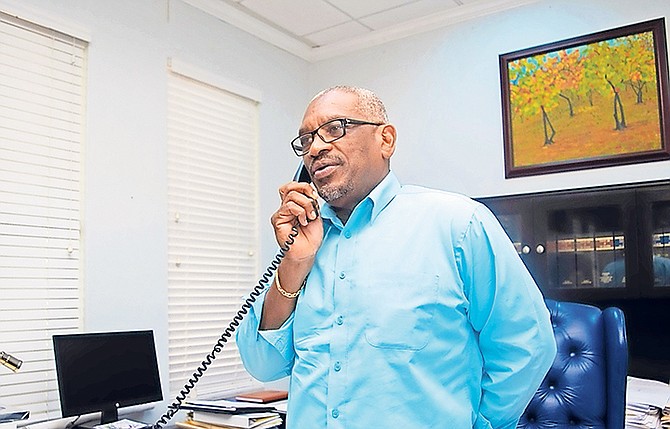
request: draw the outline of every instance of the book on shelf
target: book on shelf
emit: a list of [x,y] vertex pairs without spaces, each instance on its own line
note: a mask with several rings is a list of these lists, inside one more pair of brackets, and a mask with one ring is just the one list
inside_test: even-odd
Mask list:
[[241,401],[259,403],[267,403],[275,401],[284,400],[288,398],[288,392],[284,390],[260,390],[236,395],[234,400]]

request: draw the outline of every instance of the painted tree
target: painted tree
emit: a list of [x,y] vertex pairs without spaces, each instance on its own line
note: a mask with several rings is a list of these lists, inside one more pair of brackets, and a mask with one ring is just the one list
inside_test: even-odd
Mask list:
[[645,86],[655,88],[656,84],[656,71],[654,57],[653,32],[646,32],[623,38],[622,45],[625,61],[622,65],[624,74],[627,78],[626,82],[632,89],[636,96],[636,104],[641,104],[644,102],[643,93]]
[[634,90],[638,104],[643,102],[643,90],[647,84],[655,86],[656,75],[653,57],[653,37],[651,32],[602,41],[589,46],[587,51],[588,59],[586,63],[585,76],[595,91],[612,97],[612,114],[614,121],[615,129],[621,131],[627,127],[625,111],[621,95],[627,84]]
[[620,43],[617,38],[599,42],[590,46],[588,62],[588,71],[587,76],[591,77],[590,81],[594,89],[603,95],[612,95],[612,103],[613,115],[616,130],[622,130],[626,128],[625,112],[620,93],[624,88],[624,83],[622,69],[620,64],[622,60],[617,45]]
[[542,55],[520,59],[509,63],[508,68],[510,79],[510,101],[514,112],[522,118],[534,117],[540,113],[544,136],[544,145],[554,144],[553,138],[557,134],[548,114],[558,106],[557,100],[560,89],[556,81],[556,74],[552,72],[552,67],[558,59]]
[[579,49],[571,49],[569,50],[563,50],[559,51],[555,54],[558,58],[553,67],[550,71],[555,74],[554,80],[558,87],[559,91],[558,96],[567,101],[569,112],[569,116],[574,118],[574,103],[573,99],[579,97],[581,90],[581,83],[583,79],[584,68],[581,55]]

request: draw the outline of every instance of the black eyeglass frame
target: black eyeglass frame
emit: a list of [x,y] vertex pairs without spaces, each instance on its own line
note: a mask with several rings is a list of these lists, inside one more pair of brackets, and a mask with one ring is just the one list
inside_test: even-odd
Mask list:
[[[307,154],[313,143],[316,135],[318,135],[320,139],[326,143],[331,143],[340,139],[346,135],[346,130],[349,125],[369,125],[378,126],[385,125],[385,123],[379,123],[347,118],[337,118],[328,121],[322,124],[314,130],[302,134],[295,138],[291,142],[291,146],[294,152],[297,156],[301,157]],[[342,129],[342,135],[327,141],[319,132],[323,127],[335,122],[340,122]],[[305,148],[301,142],[300,144],[301,139],[308,135],[312,137],[309,145]]]

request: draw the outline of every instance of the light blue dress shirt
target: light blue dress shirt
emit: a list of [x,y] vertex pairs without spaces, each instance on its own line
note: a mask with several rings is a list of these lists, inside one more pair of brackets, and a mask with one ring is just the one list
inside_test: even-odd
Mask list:
[[287,429],[340,428],[344,429],[513,428],[553,361],[556,348],[550,320],[542,296],[496,218],[482,205],[462,195],[413,186],[401,186],[392,172],[354,210],[344,226],[327,203],[322,209],[325,236],[305,287],[290,318],[278,330],[258,331],[264,296],[258,299],[237,333],[237,344],[247,371],[263,382],[290,375]]

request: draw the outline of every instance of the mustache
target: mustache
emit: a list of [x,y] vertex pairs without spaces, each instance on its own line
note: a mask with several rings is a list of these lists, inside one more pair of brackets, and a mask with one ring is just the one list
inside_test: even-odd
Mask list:
[[343,159],[337,155],[324,153],[312,158],[309,164],[309,169],[311,173],[314,173],[314,167],[316,164],[317,168],[321,165],[325,163],[330,163],[341,164],[343,163]]

